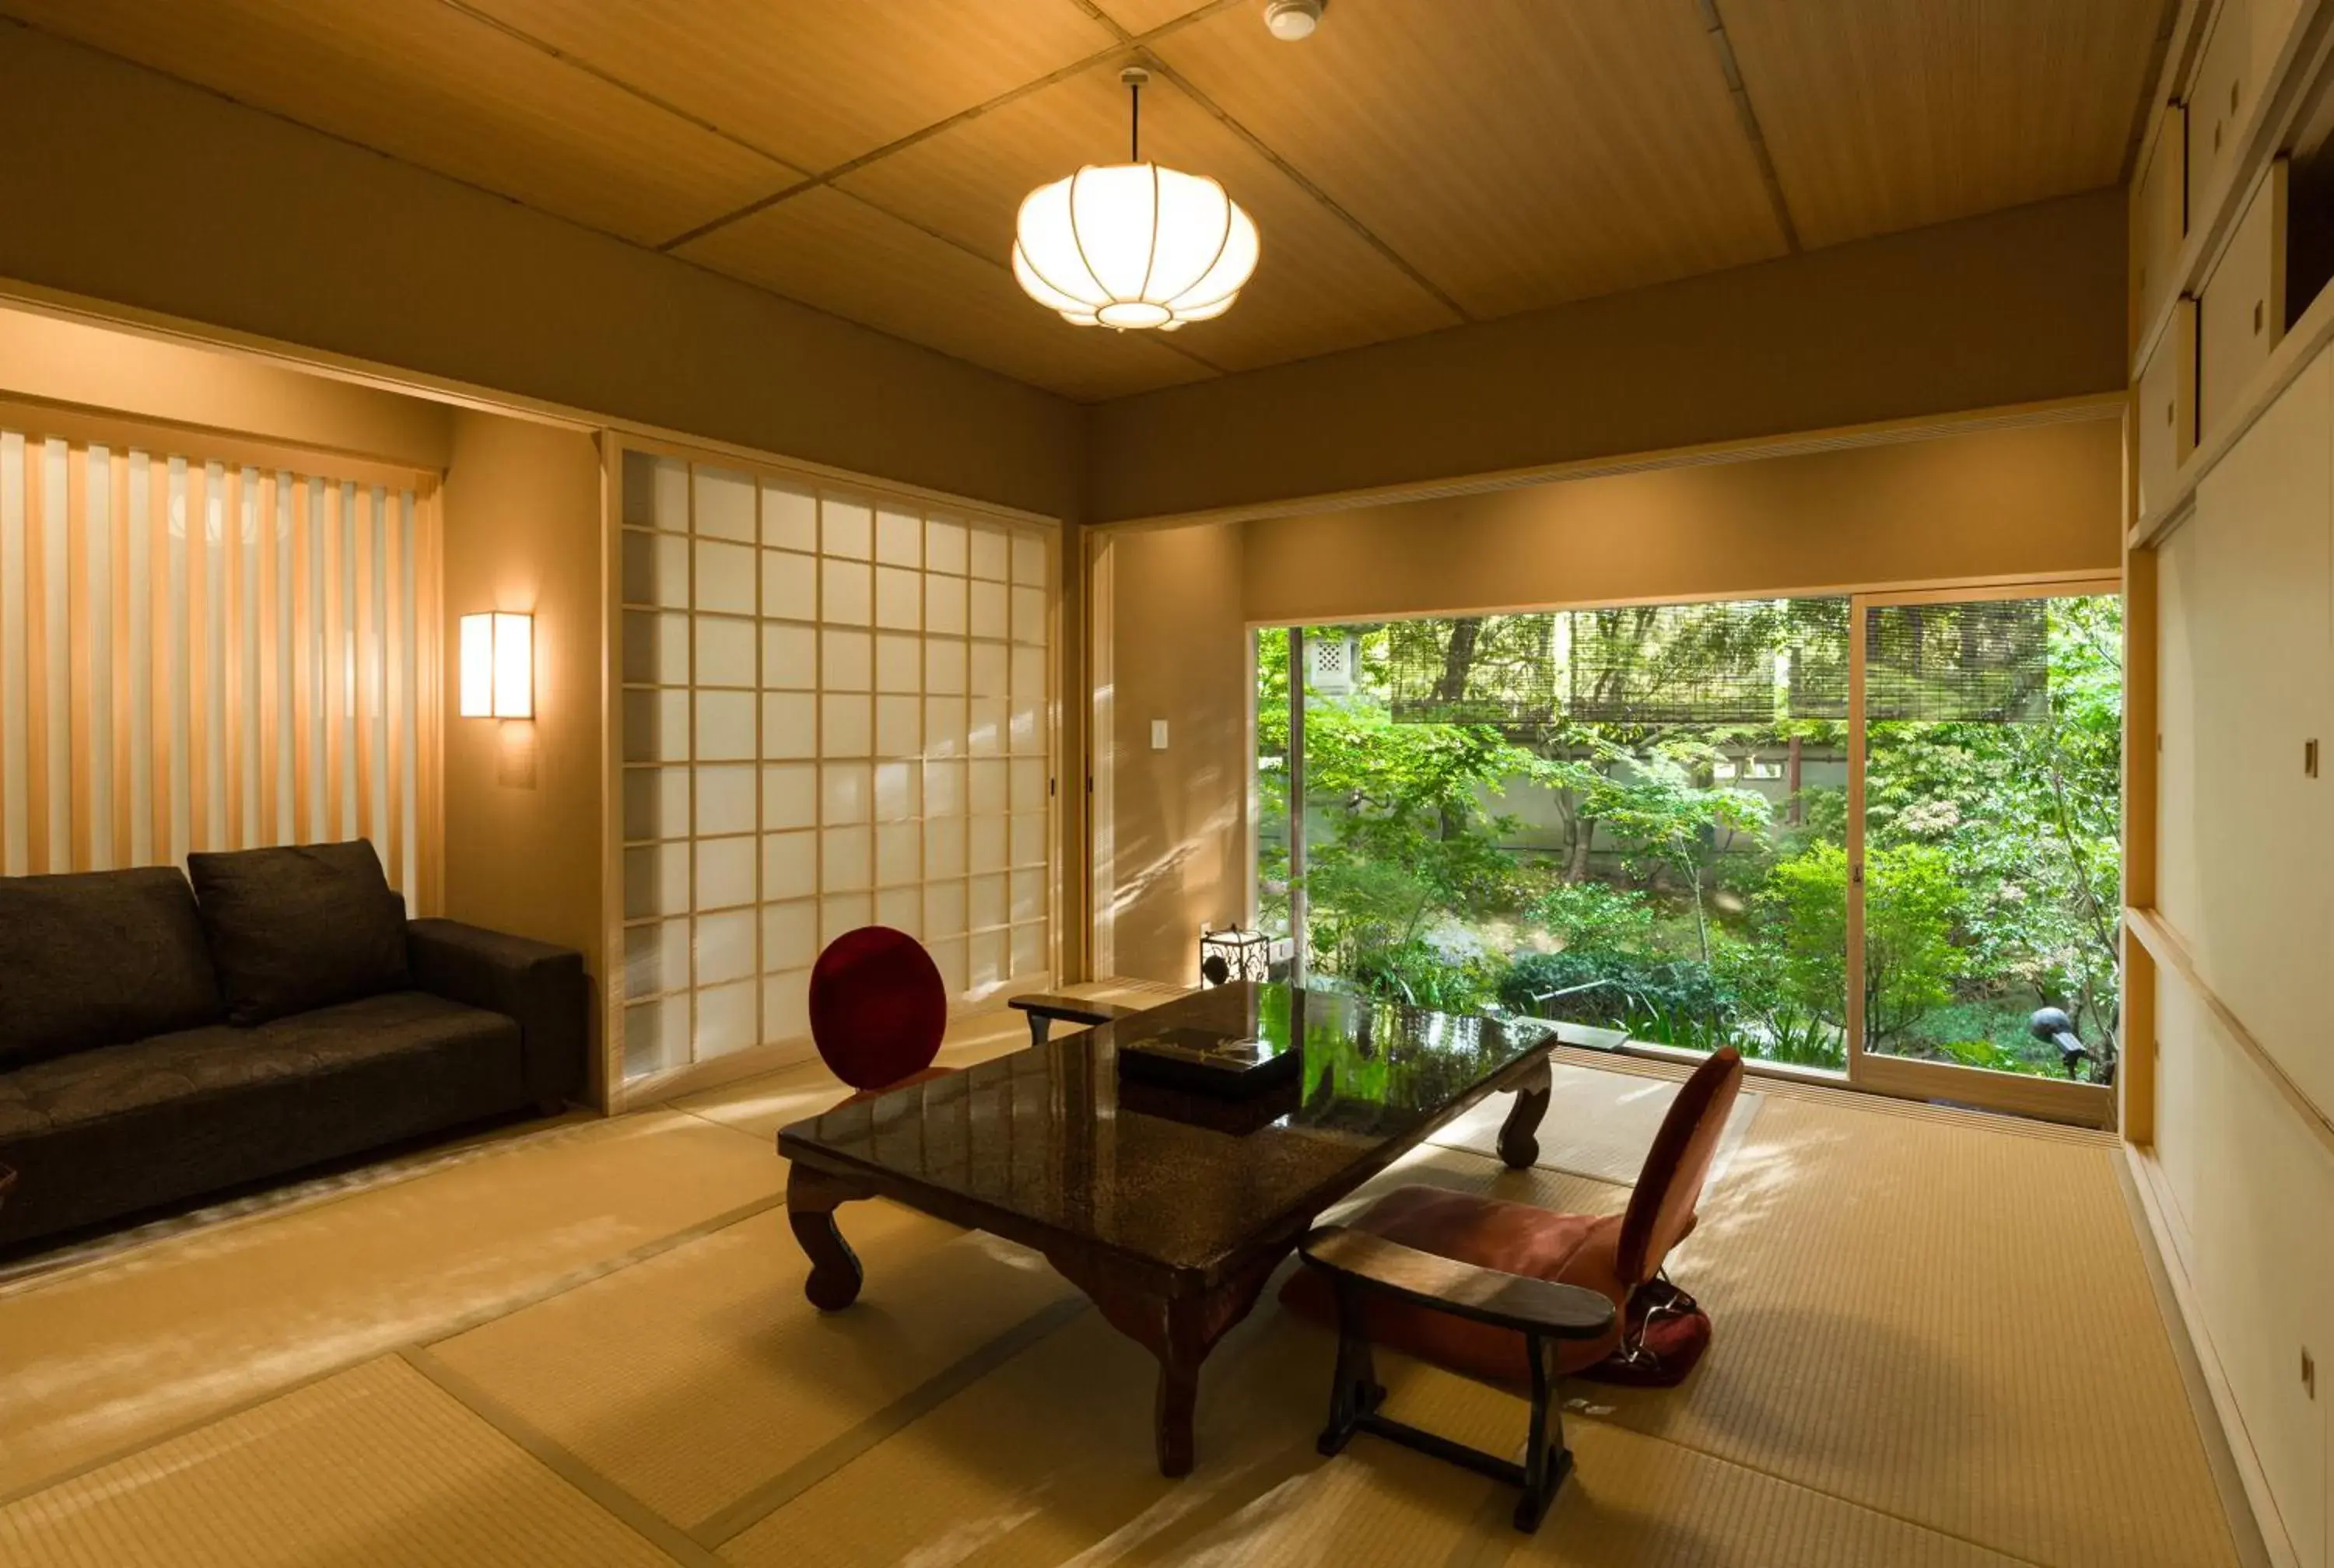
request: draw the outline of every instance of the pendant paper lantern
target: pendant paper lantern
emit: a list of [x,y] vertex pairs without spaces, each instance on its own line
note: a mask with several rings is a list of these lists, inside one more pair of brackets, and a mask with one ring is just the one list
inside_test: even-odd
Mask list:
[[[1140,161],[1090,167],[1032,192],[1020,206],[1012,263],[1024,291],[1075,324],[1172,331],[1187,322],[1210,318],[1228,311],[1256,266],[1260,246],[1255,224],[1215,180]],[[1146,73],[1132,69],[1122,77],[1137,94]]]

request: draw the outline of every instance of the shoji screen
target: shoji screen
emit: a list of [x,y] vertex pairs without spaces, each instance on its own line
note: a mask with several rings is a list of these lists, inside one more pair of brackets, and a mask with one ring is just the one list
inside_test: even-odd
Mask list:
[[76,416],[70,436],[0,427],[0,871],[11,875],[179,862],[191,851],[364,837],[375,843],[391,881],[417,909],[430,903],[432,822],[422,798],[435,778],[434,499],[427,478],[391,484],[217,457],[151,430],[105,440]]
[[625,1074],[634,1078],[744,1049],[807,1038],[807,973],[823,944],[848,928],[881,922],[921,938],[955,995],[969,999],[1047,971],[1051,948],[1049,622],[1053,541],[1048,533],[927,509],[918,504],[628,451],[623,474],[622,701]]

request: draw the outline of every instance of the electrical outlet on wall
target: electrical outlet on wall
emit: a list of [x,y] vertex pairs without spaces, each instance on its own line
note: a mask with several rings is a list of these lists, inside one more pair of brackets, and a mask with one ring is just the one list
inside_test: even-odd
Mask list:
[[1151,749],[1162,751],[1169,748],[1169,722],[1162,718],[1154,718],[1151,723]]

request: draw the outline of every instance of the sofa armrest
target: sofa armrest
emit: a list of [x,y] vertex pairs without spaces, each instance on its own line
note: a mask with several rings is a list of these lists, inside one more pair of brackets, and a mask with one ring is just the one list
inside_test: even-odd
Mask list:
[[423,919],[408,922],[408,952],[414,985],[436,996],[512,1017],[521,1028],[524,1079],[529,1097],[548,1109],[580,1096],[584,1087],[588,1053],[588,985],[582,955],[577,951],[443,919]]

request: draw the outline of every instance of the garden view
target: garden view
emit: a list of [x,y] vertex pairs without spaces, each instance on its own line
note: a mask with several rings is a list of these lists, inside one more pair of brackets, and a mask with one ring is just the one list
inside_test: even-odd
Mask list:
[[[1451,1011],[1507,1010],[1625,1029],[1637,1040],[1837,1069],[1846,1066],[1848,1005],[1847,601],[1835,598],[1307,628],[1305,746],[1309,982]],[[2121,605],[2113,595],[1873,609],[1866,630],[1868,729],[1861,1028],[1865,1051],[2016,1072],[2109,1078],[2115,1056],[2120,857]],[[1268,929],[1288,929],[1289,639],[1277,628],[1257,634],[1260,897]],[[2044,1007],[2063,1010],[2081,1056],[2030,1027]]]

